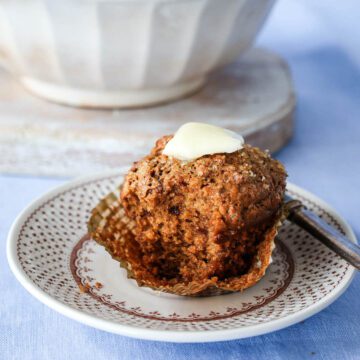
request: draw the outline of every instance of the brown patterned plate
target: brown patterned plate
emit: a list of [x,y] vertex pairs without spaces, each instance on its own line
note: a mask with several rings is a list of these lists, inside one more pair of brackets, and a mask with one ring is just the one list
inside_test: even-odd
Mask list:
[[[297,226],[286,222],[282,227],[277,239],[277,245],[273,255],[273,261],[262,280],[254,286],[241,293],[204,298],[189,298],[161,293],[137,286],[135,281],[127,279],[126,274],[104,249],[86,235],[86,225],[91,210],[104,195],[113,190],[122,180],[122,175],[113,172],[71,182],[48,193],[27,207],[16,220],[8,236],[7,251],[9,264],[17,279],[31,294],[50,307],[71,318],[91,326],[114,333],[145,339],[182,342],[198,342],[226,340],[253,336],[280,329],[300,321],[318,312],[334,301],[350,284],[355,271],[352,267]],[[289,184],[288,191],[292,197],[299,198],[311,209],[356,242],[353,232],[342,218],[325,203],[299,187]]]

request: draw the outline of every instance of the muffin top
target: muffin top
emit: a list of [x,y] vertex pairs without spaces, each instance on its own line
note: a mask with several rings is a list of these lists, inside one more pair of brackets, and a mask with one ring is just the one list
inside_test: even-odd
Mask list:
[[168,214],[184,218],[189,209],[196,210],[210,218],[218,218],[230,228],[235,228],[253,226],[272,216],[281,206],[286,183],[286,173],[282,164],[271,158],[269,154],[249,145],[245,145],[241,150],[231,153],[207,155],[186,163],[162,154],[164,148],[172,136],[165,136],[159,139],[149,155],[134,164],[126,177],[122,191],[122,198],[123,204],[129,216],[133,217],[139,215],[137,207],[130,204],[130,198],[141,205],[144,211],[151,210],[164,204],[168,206]]

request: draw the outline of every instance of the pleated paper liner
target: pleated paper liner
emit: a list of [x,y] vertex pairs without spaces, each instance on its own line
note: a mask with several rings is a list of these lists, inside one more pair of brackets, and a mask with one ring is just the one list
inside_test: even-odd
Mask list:
[[266,232],[264,239],[258,246],[258,252],[249,270],[246,274],[221,281],[214,278],[204,282],[194,281],[186,283],[181,282],[162,285],[150,274],[148,279],[137,279],[130,262],[126,260],[130,258],[136,261],[138,254],[135,238],[135,223],[127,217],[120,201],[120,187],[114,192],[110,193],[102,199],[92,211],[88,224],[88,230],[91,237],[108,251],[112,258],[119,262],[121,267],[127,270],[128,278],[136,280],[138,285],[151,288],[155,290],[183,296],[212,296],[241,291],[253,285],[262,278],[270,262],[272,252],[274,248],[274,241],[279,227],[283,218],[283,214],[279,213],[278,219],[273,227]]

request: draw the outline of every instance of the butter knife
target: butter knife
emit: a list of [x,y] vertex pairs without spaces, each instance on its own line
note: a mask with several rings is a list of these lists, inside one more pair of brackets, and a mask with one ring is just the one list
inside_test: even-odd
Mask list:
[[319,240],[325,245],[357,269],[360,270],[360,247],[351,241],[338,231],[328,224],[317,215],[306,208],[300,200],[294,199],[287,195],[285,197],[285,210],[287,214],[287,219],[305,230]]

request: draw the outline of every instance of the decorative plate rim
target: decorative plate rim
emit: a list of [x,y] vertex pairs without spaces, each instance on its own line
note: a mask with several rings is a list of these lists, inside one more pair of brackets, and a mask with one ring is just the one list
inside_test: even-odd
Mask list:
[[[123,324],[114,321],[102,319],[98,317],[81,311],[63,303],[52,297],[33,283],[20,264],[16,250],[17,240],[21,227],[28,216],[34,209],[59,193],[94,180],[98,180],[122,174],[122,169],[118,169],[82,177],[56,187],[42,195],[32,202],[17,216],[10,229],[7,239],[6,249],[9,266],[15,277],[28,292],[44,304],[63,315],[86,325],[108,332],[146,340],[195,343],[200,342],[209,342],[231,340],[255,336],[282,329],[306,319],[322,310],[336,300],[349,286],[356,272],[355,268],[351,267],[339,285],[331,292],[316,303],[293,314],[265,323],[247,326],[243,328],[239,328],[220,330],[212,330],[204,332],[198,331],[184,331],[149,329]],[[350,225],[327,203],[310,192],[289,182],[287,188],[312,200],[332,215],[344,228],[350,240],[357,244],[356,237]],[[185,340],[184,334],[188,335]]]

